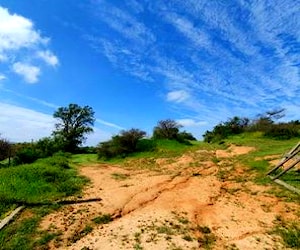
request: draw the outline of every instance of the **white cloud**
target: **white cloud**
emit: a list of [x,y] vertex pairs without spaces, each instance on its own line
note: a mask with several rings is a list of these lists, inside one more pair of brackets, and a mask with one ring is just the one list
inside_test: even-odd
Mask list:
[[185,127],[196,127],[203,126],[207,125],[207,122],[203,121],[197,121],[193,119],[179,119],[177,120],[176,121],[176,122]]
[[[49,50],[44,48],[48,46],[48,44],[50,39],[41,35],[39,31],[35,29],[34,24],[30,19],[14,13],[10,13],[9,10],[0,6],[0,62],[6,63],[8,67],[12,67],[14,72],[24,77],[27,82],[34,83],[38,81],[38,77],[40,74],[40,68],[31,65],[36,58],[37,57],[41,58],[47,65],[56,66],[58,63],[58,58]],[[25,57],[28,63],[18,63]]]
[[10,14],[8,10],[0,6],[0,52],[4,52],[8,50],[17,50],[24,47],[29,47],[36,44],[41,43],[46,43],[48,38],[42,38],[38,32],[34,30],[33,23],[28,19],[16,14]]
[[58,59],[51,51],[47,50],[45,51],[39,51],[37,52],[37,56],[45,61],[48,65],[53,66],[57,66],[59,64],[59,60]]
[[18,62],[13,64],[12,68],[15,73],[21,75],[27,83],[36,83],[40,74],[40,68],[37,67],[26,63],[25,63]]

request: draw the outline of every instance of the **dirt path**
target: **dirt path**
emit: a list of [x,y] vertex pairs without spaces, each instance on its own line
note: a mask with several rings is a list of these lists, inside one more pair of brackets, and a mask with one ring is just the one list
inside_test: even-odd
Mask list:
[[[101,202],[95,202],[65,206],[53,214],[48,215],[41,224],[41,228],[50,232],[58,232],[62,234],[50,243],[50,249],[155,249],[206,249],[210,248],[215,249],[285,249],[278,237],[269,233],[273,226],[273,222],[280,217],[296,219],[299,205],[282,201],[266,193],[267,187],[258,186],[250,182],[239,182],[221,177],[222,173],[232,168],[229,158],[235,155],[248,153],[253,148],[239,147],[232,147],[223,151],[219,150],[213,154],[219,161],[215,164],[211,159],[210,153],[202,151],[180,157],[171,163],[163,159],[155,161],[161,167],[161,171],[139,170],[128,170],[118,167],[99,164],[82,167],[80,172],[91,180],[91,185],[87,187],[82,198],[102,198]],[[106,224],[101,224],[99,220],[106,214],[110,214],[112,221]],[[243,175],[242,166],[235,174]]]

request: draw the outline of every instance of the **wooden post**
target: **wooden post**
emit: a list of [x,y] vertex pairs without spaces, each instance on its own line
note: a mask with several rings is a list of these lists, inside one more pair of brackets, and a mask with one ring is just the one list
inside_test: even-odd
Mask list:
[[266,175],[268,175],[277,170],[277,169],[288,161],[295,156],[300,152],[300,147],[299,149],[300,143],[298,143],[282,160],[272,169],[269,171],[268,171]]
[[300,158],[298,159],[292,164],[284,170],[275,176],[270,178],[273,180],[278,179],[278,178],[291,169],[295,166],[300,162]]

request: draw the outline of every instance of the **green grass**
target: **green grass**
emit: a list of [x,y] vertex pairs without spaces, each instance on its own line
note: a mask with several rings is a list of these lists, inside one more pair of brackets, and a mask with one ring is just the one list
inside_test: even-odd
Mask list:
[[28,214],[32,214],[32,216],[24,218],[20,218],[6,226],[5,228],[0,231],[0,249],[11,250],[23,250],[42,249],[46,249],[45,246],[49,241],[59,236],[59,234],[53,234],[46,231],[41,231],[37,229],[40,221],[43,216],[53,210],[56,207],[46,206],[40,206],[42,207],[31,208],[27,209]]
[[245,133],[229,137],[229,138],[225,140],[226,144],[232,143],[236,145],[248,146],[252,146],[256,148],[256,151],[251,153],[252,156],[261,157],[268,155],[274,155],[278,154],[282,155],[288,151],[293,147],[299,142],[299,138],[295,138],[287,140],[277,140],[264,137],[263,137],[262,133],[258,132],[253,132],[255,133]]
[[0,249],[32,249],[37,248],[41,249],[41,245],[45,244],[50,240],[57,236],[55,235],[50,235],[46,232],[41,232],[37,230],[40,219],[51,211],[59,206],[54,206],[53,202],[68,196],[80,193],[82,187],[87,181],[86,179],[77,175],[76,169],[69,167],[67,158],[61,155],[39,160],[34,163],[5,168],[0,169],[0,213],[1,218],[18,205],[25,204],[27,210],[32,215],[28,218],[18,219],[0,231]]
[[[232,144],[246,146],[250,146],[255,147],[255,150],[246,155],[242,155],[235,158],[239,161],[238,162],[248,167],[251,176],[251,178],[249,174],[249,181],[251,179],[257,183],[262,185],[271,184],[277,187],[278,185],[270,180],[266,175],[266,174],[272,167],[266,159],[264,159],[265,156],[276,155],[281,158],[289,151],[299,142],[299,138],[295,138],[287,140],[277,140],[263,137],[262,133],[256,132],[254,133],[245,133],[238,135],[233,136],[225,140],[226,145]],[[280,179],[295,187],[300,188],[300,172],[291,170],[282,176]],[[281,189],[274,188],[273,193],[277,196],[283,197],[279,192],[283,192],[285,196],[289,192],[281,191],[285,188],[279,188]],[[297,195],[291,193],[286,199],[291,200],[298,201]]]
[[222,146],[214,144],[210,144],[199,141],[193,141],[190,145],[182,144],[175,140],[156,140],[156,146],[155,150],[151,151],[143,152],[138,152],[131,154],[124,158],[119,157],[110,159],[105,161],[101,161],[99,162],[114,164],[121,164],[137,160],[146,160],[149,165],[145,168],[149,169],[154,164],[154,160],[152,163],[151,160],[162,158],[168,158],[172,159],[180,156],[185,153],[202,149],[203,150],[210,150],[222,147]]
[[51,202],[60,198],[75,194],[81,190],[81,188],[86,181],[83,177],[78,177],[75,169],[70,168],[66,168],[66,162],[59,158],[58,159],[52,158],[45,159],[42,159],[32,164],[27,164],[1,169],[0,170],[0,214],[3,214],[3,205],[12,204],[30,204]]
[[77,164],[82,165],[80,164],[97,163],[98,161],[98,159],[97,154],[76,154],[72,155],[71,159],[71,163],[73,164]]
[[279,235],[282,239],[285,246],[294,249],[300,249],[300,227],[299,222],[287,223],[288,222],[282,220],[282,218],[277,218],[277,219],[275,222],[276,225],[274,229],[271,233],[273,233]]
[[107,224],[113,220],[112,216],[109,214],[103,214],[103,215],[95,217],[92,221],[96,223],[97,224]]

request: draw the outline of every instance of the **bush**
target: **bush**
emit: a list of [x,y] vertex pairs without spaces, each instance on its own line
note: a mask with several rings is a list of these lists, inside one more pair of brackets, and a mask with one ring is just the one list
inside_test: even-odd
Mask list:
[[142,151],[147,150],[145,151],[152,150],[153,148],[153,144],[149,143],[144,140],[142,142],[142,139],[146,134],[147,133],[138,129],[132,129],[125,131],[121,131],[120,135],[113,136],[111,140],[106,142],[100,143],[98,146],[98,158],[111,159],[109,158],[118,157],[125,157],[130,154],[135,152]]
[[300,132],[298,127],[290,124],[279,123],[281,124],[273,124],[266,130],[264,135],[267,137],[278,139],[286,140],[295,137],[300,137]]
[[56,138],[47,137],[41,139],[36,142],[30,143],[23,143],[15,144],[14,147],[14,152],[15,150],[13,161],[13,165],[27,164],[32,163],[38,159],[40,158],[44,158],[49,157],[53,155],[63,149],[63,148],[62,144],[60,140]]
[[37,159],[42,157],[42,152],[33,147],[34,146],[28,145],[30,146],[25,146],[24,148],[20,149],[16,152],[14,157],[13,160],[13,165],[27,164],[36,161]]
[[221,123],[215,126],[212,131],[206,131],[204,135],[203,135],[205,143],[206,142],[217,142],[222,140],[226,138],[231,135],[239,134],[243,132],[247,129],[250,120],[247,118],[241,118],[236,116],[226,121],[228,122]]

